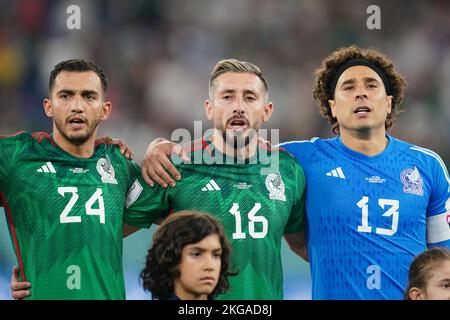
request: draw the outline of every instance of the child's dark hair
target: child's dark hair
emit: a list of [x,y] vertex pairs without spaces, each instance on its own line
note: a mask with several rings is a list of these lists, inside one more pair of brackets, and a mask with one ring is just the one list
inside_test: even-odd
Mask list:
[[213,297],[219,294],[225,293],[229,288],[228,276],[234,274],[229,269],[229,259],[231,252],[231,247],[224,233],[223,227],[218,221],[208,214],[192,211],[182,211],[173,214],[166,218],[154,234],[152,247],[148,251],[146,265],[140,275],[143,284],[144,290],[151,292],[154,299],[167,299],[174,291],[174,282],[180,275],[178,267],[181,260],[183,247],[200,241],[211,234],[217,234],[220,240],[222,250],[221,259],[221,269],[218,282],[216,287],[210,295]]

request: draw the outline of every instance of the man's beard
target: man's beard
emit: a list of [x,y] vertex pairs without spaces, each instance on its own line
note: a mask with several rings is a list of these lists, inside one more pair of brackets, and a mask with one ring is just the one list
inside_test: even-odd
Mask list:
[[250,142],[256,134],[256,133],[255,129],[251,128],[244,132],[237,132],[231,129],[223,129],[222,132],[222,137],[226,144],[236,150],[247,147]]
[[87,122],[86,121],[87,131],[85,134],[71,136],[66,133],[64,129],[65,128],[63,123],[55,119],[55,124],[58,130],[65,139],[71,143],[77,146],[81,146],[82,145],[92,136],[100,121],[98,120],[91,123]]

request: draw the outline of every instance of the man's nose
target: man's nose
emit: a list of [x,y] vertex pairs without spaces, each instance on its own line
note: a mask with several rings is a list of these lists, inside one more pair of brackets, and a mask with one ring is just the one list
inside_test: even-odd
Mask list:
[[79,112],[77,113],[83,112],[83,101],[82,97],[75,97],[72,102],[71,107],[71,111],[74,112]]
[[233,110],[233,114],[241,115],[245,113],[244,106],[243,106],[244,104],[242,100],[243,99],[237,99]]
[[355,92],[355,98],[358,99],[367,99],[367,89],[363,86],[358,86]]

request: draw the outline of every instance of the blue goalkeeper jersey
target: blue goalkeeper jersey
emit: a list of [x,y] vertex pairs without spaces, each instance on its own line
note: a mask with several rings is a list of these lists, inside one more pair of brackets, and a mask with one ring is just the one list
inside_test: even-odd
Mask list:
[[325,139],[314,138],[309,141],[289,142],[280,145],[297,159],[305,171],[306,183],[307,238],[312,280],[312,299],[402,299],[407,282],[409,266],[415,256],[433,245],[450,247],[450,179],[445,165],[439,156],[434,152],[388,136],[389,142],[385,150],[379,154],[370,157],[354,151],[345,146],[339,138]]

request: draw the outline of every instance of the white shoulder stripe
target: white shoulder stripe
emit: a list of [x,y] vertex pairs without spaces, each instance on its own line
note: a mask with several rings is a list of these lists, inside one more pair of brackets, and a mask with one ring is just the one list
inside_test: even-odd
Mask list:
[[443,161],[438,154],[428,149],[423,148],[415,146],[414,147],[410,147],[411,150],[419,151],[420,152],[428,155],[436,159],[440,165],[443,171],[449,185],[449,189],[450,187],[450,179],[449,174],[445,165]]
[[312,139],[308,140],[298,140],[283,142],[275,146],[276,147],[281,147],[286,144],[291,143],[304,143],[308,142],[313,143],[319,139],[321,138],[317,137],[313,137]]

